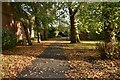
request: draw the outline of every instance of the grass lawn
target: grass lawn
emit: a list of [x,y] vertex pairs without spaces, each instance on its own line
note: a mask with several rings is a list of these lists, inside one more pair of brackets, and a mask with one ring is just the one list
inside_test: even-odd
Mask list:
[[69,78],[91,78],[106,79],[120,79],[120,60],[101,60],[100,57],[99,53],[96,48],[97,48],[96,43],[102,43],[104,42],[94,41],[81,41],[81,43],[71,44],[67,44],[63,45],[63,47],[65,51],[64,51],[66,55],[67,56],[69,57],[69,61],[68,61],[70,69],[66,72],[66,76]]

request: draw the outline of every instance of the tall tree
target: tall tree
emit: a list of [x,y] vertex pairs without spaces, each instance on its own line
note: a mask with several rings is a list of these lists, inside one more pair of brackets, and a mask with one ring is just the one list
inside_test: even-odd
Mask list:
[[71,26],[70,31],[70,37],[71,43],[73,43],[80,42],[79,35],[77,35],[77,28],[75,20],[76,20],[76,17],[75,17],[77,13],[80,8],[81,3],[80,5],[80,3],[70,2],[71,3],[67,3],[68,9],[69,10],[70,22]]
[[[54,15],[55,11],[55,3],[50,2],[46,3],[48,2],[39,2],[35,3],[32,3],[31,6],[33,10],[32,13],[35,17],[35,26],[36,24],[35,28],[37,31],[38,38],[40,36],[40,32],[43,30],[43,39],[47,39],[48,37],[48,28],[49,24],[53,22],[54,21],[54,17],[55,13]],[[38,30],[38,29],[42,29],[42,30]]]
[[106,56],[104,57],[108,58],[112,58],[110,59],[114,58],[117,54],[118,56],[117,52],[118,54],[117,50],[116,46],[117,48],[116,44],[117,42],[116,39],[115,35],[116,36],[115,30],[116,32],[116,27],[119,27],[115,25],[118,19],[120,19],[119,17],[120,11],[119,13],[120,4],[118,3],[117,3],[113,2],[115,3],[111,2],[113,3],[105,2],[102,4],[102,15],[104,23],[104,27],[105,41],[105,49],[106,47],[105,52]]
[[[75,22],[76,18],[76,14],[78,13],[81,3],[75,2],[61,2],[57,4],[59,5],[58,6],[57,11],[59,15],[58,18],[59,21],[64,22],[68,25],[70,25],[70,39],[71,43],[73,43],[80,42],[79,37],[78,35],[77,37],[77,33],[76,20]],[[63,19],[64,17],[64,19],[69,21],[69,23],[66,21],[61,20]],[[70,18],[67,17],[68,15],[69,17]]]
[[102,15],[104,23],[104,28],[105,36],[105,40],[106,44],[110,42],[115,43],[116,41],[116,39],[115,34],[116,36],[115,31],[116,27],[119,27],[114,25],[118,23],[115,22],[118,21],[119,17],[119,15],[120,11],[119,13],[120,4],[115,2],[114,3],[112,2],[113,3],[108,2],[104,2],[103,4],[102,2]]
[[29,6],[28,7],[27,3],[21,3],[23,2],[19,3],[15,2],[17,3],[11,3],[13,8],[13,11],[14,9],[16,14],[17,18],[16,16],[17,20],[18,20],[22,23],[25,33],[27,41],[29,45],[32,45],[31,38],[30,40],[30,35],[28,31],[28,28],[31,26],[27,25],[30,23],[27,23],[27,19],[29,22],[29,13],[31,10]]

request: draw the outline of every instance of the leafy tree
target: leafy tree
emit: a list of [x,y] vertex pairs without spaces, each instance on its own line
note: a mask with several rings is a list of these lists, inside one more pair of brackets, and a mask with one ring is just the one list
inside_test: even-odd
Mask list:
[[77,29],[75,21],[75,17],[80,7],[81,3],[77,3],[71,2],[72,3],[67,3],[67,5],[69,10],[70,22],[71,26],[70,33],[70,37],[71,43],[73,43],[80,42],[79,37],[77,34],[77,31],[76,27]]
[[54,18],[55,8],[55,3],[50,2],[46,3],[48,2],[39,2],[37,3],[31,3],[32,10],[33,8],[32,15],[36,16],[35,17],[35,23],[36,27],[35,25],[35,31],[37,31],[38,41],[39,43],[39,39],[40,33],[43,29],[44,36],[43,34],[45,40],[46,39],[48,38],[48,32],[49,24],[53,22]]
[[[32,44],[30,38],[31,28],[30,21],[31,17],[35,17],[35,22],[34,29],[37,33],[38,39],[38,44],[40,41],[39,42],[40,36],[40,32],[43,31],[44,35],[43,35],[45,40],[46,38],[47,40],[49,24],[53,22],[54,18],[55,8],[55,3],[50,2],[46,3],[48,2],[36,2],[38,3],[34,2],[30,3],[25,2],[23,3],[19,3],[21,4],[15,3],[13,3],[13,6],[15,10],[16,14],[21,22],[22,22],[26,36],[27,40],[30,46]],[[29,30],[30,33],[28,33],[28,28]],[[21,19],[22,17],[22,21]],[[28,21],[30,22],[27,22]]]
[[[103,34],[104,38],[105,44],[103,48],[105,49],[103,49],[104,53],[103,51],[103,56],[101,57],[106,58],[112,58],[118,55],[117,53],[120,53],[117,50],[117,49],[116,45],[117,41],[115,36],[118,35],[115,33],[119,33],[119,6],[120,8],[119,2],[105,2],[101,3],[90,3],[88,4],[89,6],[87,10],[91,12],[89,14],[88,12],[89,18],[87,21],[90,22],[89,20],[91,19],[92,21],[93,22],[89,24],[92,25],[94,29],[93,30],[96,28],[97,33],[99,33],[103,32],[104,36]],[[88,28],[90,28],[89,26]]]
[[105,2],[103,3],[102,4],[102,19],[104,23],[104,32],[105,36],[104,34],[105,38],[105,49],[106,47],[105,52],[106,56],[104,57],[108,58],[112,58],[118,54],[116,53],[120,53],[119,52],[115,50],[117,50],[116,46],[117,48],[116,43],[117,43],[116,39],[115,35],[116,37],[116,33],[114,32],[116,32],[116,28],[120,27],[118,25],[119,21],[118,23],[119,19],[120,16],[118,15],[120,14],[119,10],[120,4],[118,3],[113,2],[111,3]]
[[106,2],[102,3],[102,18],[104,19],[102,19],[104,22],[104,26],[105,38],[106,36],[105,41],[106,43],[111,42],[113,42],[113,44],[116,40],[115,36],[116,34],[115,33],[115,29],[118,28],[119,13],[119,11],[118,11],[120,6],[119,3],[104,3]]
[[[67,21],[70,21],[70,39],[71,43],[73,43],[80,42],[79,37],[77,34],[77,29],[75,19],[76,21],[76,15],[78,12],[81,5],[81,3],[75,2],[61,2],[60,4],[59,2],[58,9],[59,11],[60,9],[59,13],[61,17],[62,16],[64,18],[67,16],[65,15],[69,15],[69,18],[66,19],[70,19]],[[69,26],[69,23],[65,23],[68,24]]]
[[11,4],[13,8],[14,11],[15,9],[16,17],[17,15],[16,20],[17,20],[21,22],[24,28],[25,34],[29,45],[32,45],[31,38],[30,40],[30,35],[28,31],[28,29],[30,26],[28,21],[30,20],[30,16],[31,8],[26,4],[28,3],[21,3],[23,2],[19,3],[17,2],[15,3],[11,3]]

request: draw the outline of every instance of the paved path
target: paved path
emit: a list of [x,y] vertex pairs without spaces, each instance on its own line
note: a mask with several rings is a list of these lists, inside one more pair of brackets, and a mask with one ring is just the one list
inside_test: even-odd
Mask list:
[[32,65],[27,67],[19,74],[18,75],[17,77],[20,78],[65,78],[65,75],[64,74],[67,69],[68,71],[67,57],[64,56],[64,49],[62,49],[61,44],[62,43],[53,42],[55,43],[51,43],[50,45],[46,45],[48,46],[42,53],[41,52],[39,56],[37,56],[37,59],[32,62]]

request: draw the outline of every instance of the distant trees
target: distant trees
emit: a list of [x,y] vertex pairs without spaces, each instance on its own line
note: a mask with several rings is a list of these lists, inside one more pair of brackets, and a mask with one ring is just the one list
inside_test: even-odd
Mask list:
[[53,23],[55,16],[55,3],[49,2],[50,3],[43,2],[39,3],[41,2],[37,3],[33,3],[32,7],[33,11],[32,13],[35,17],[35,27],[37,31],[37,33],[40,33],[40,30],[43,30],[43,38],[45,41],[48,37],[48,31],[49,25]]

